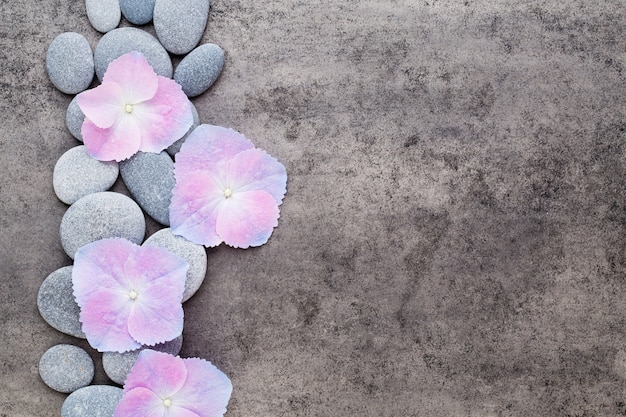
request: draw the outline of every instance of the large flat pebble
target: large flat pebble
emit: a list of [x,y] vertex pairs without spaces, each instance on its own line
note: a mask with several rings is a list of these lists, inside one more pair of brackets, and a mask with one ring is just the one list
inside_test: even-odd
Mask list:
[[72,266],[67,266],[59,269],[50,274],[42,283],[38,292],[37,305],[42,318],[52,327],[61,332],[75,337],[85,339],[86,337],[82,330],[82,325],[79,319],[80,309],[75,300],[73,295],[72,276]]
[[54,86],[61,91],[67,94],[76,94],[87,89],[93,80],[94,72],[94,60],[91,48],[85,37],[80,34],[73,32],[66,32],[57,36],[52,42],[48,48],[46,58],[46,69],[49,77]]
[[199,42],[204,32],[208,19],[210,4],[209,0],[156,0],[153,17],[154,27],[158,38],[165,49],[174,54],[185,54],[192,50]]
[[66,125],[72,136],[76,138],[78,141],[83,142],[82,133],[81,131],[85,116],[84,114],[78,105],[76,96],[74,97],[68,106],[66,114]]
[[86,10],[88,19],[93,27],[98,31],[104,33],[108,32],[116,28],[119,24],[121,17],[120,0],[86,0]]
[[58,198],[66,204],[72,204],[81,198],[87,195],[108,190],[115,182],[119,173],[118,163],[114,161],[109,161],[105,162],[96,160],[89,155],[85,146],[81,145],[70,149],[60,157],[55,166],[53,173],[53,188]]
[[175,184],[174,171],[174,164],[171,157],[163,150],[161,153],[139,152],[127,160],[120,162],[120,173],[126,186],[137,202],[151,218],[164,225],[169,225],[169,210],[172,194],[172,190]]
[[115,409],[121,399],[123,394],[123,390],[117,387],[106,385],[91,385],[75,391],[66,398],[62,406],[61,413],[61,417],[113,417]]
[[121,11],[125,18],[130,22],[136,25],[141,25],[149,23],[152,19],[155,4],[155,0],[120,0]]
[[193,121],[192,125],[186,134],[180,139],[175,142],[169,147],[166,150],[170,156],[174,157],[177,152],[179,152],[182,145],[190,134],[196,127],[200,125],[200,119],[199,114],[195,106],[190,101],[193,117]]
[[80,199],[68,208],[61,221],[60,232],[62,246],[68,255],[73,259],[76,251],[86,244],[102,239],[116,237],[124,238],[140,245],[145,235],[145,219],[140,207],[130,198],[122,194],[113,192],[101,192],[88,195]]
[[105,34],[100,40],[96,46],[94,53],[94,58],[95,70],[97,77],[101,80],[110,62],[127,53],[133,51],[137,51],[142,53],[158,75],[171,78],[173,73],[173,69],[171,60],[167,52],[155,37],[148,33],[140,29],[131,27],[123,27],[111,31]]
[[183,302],[186,301],[197,292],[205,278],[207,267],[207,257],[205,247],[189,241],[181,236],[174,235],[169,228],[158,231],[149,237],[143,244],[146,245],[158,246],[166,249],[187,261],[189,265],[183,298]]
[[174,80],[180,85],[187,96],[192,97],[198,96],[210,88],[221,74],[224,64],[224,51],[218,45],[212,44],[205,44],[198,47],[184,57],[177,67],[174,73]]
[[39,362],[39,374],[46,385],[55,390],[64,393],[70,393],[75,391],[90,384],[93,379],[95,370],[93,361],[87,352],[77,346],[66,344],[62,344],[51,347],[43,354]]

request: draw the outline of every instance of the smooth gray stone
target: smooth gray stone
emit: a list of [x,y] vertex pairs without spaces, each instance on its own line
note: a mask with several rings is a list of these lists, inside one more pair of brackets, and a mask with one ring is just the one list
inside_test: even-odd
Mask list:
[[86,195],[105,191],[112,187],[118,176],[119,172],[118,163],[114,161],[99,161],[93,158],[88,154],[86,146],[80,145],[66,151],[59,159],[54,167],[53,176],[53,188],[58,198],[63,202],[70,205]]
[[75,391],[66,398],[61,409],[61,417],[113,417],[115,409],[122,398],[123,390],[117,387],[106,385],[91,385]]
[[207,255],[204,246],[192,242],[181,236],[174,235],[169,227],[156,232],[147,239],[143,245],[156,246],[164,248],[187,261],[189,265],[182,302],[184,302],[193,296],[200,287],[205,278],[207,267]]
[[72,266],[67,266],[59,269],[50,274],[42,283],[38,292],[37,305],[41,316],[50,326],[63,333],[79,338],[85,339],[86,337],[82,330],[82,325],[79,319],[80,309],[75,300],[73,295],[72,272]]
[[196,127],[200,125],[200,119],[199,114],[196,107],[190,102],[192,111],[193,121],[192,125],[184,136],[180,139],[175,142],[169,147],[166,150],[171,157],[174,158],[175,154],[179,152],[182,145],[190,134]]
[[130,158],[119,163],[121,176],[126,186],[136,201],[148,215],[158,222],[164,225],[169,225],[169,210],[172,194],[172,190],[175,184],[174,169],[174,164],[171,157],[163,150],[160,154],[145,152],[138,152]]
[[98,31],[104,33],[108,32],[114,29],[119,25],[121,17],[120,3],[119,0],[86,0],[86,10],[88,19],[92,26]]
[[205,44],[198,47],[184,57],[177,67],[174,73],[174,80],[180,85],[187,96],[192,97],[198,96],[210,88],[221,74],[224,64],[224,52],[218,45],[212,44]]
[[61,243],[66,253],[73,259],[76,251],[86,244],[102,239],[116,237],[123,238],[140,245],[145,235],[145,219],[140,207],[130,198],[122,194],[114,192],[101,192],[88,195],[80,199],[68,208],[61,221],[60,231]]
[[120,0],[121,11],[125,18],[130,22],[137,25],[141,25],[149,23],[152,19],[155,4],[155,0]]
[[82,35],[72,32],[66,32],[57,36],[52,42],[48,48],[46,58],[46,69],[49,77],[54,86],[61,91],[67,94],[76,94],[87,89],[93,80],[94,72],[94,60],[91,48],[87,40]]
[[140,352],[145,349],[151,349],[162,352],[168,353],[175,356],[179,354],[182,348],[183,338],[182,334],[174,340],[153,346],[144,346],[136,350],[122,353],[114,352],[103,352],[102,359],[103,367],[105,372],[110,379],[118,384],[123,385],[129,373],[136,361]]
[[133,51],[141,52],[146,58],[157,74],[168,78],[172,78],[173,70],[172,63],[168,53],[161,45],[157,39],[147,32],[137,28],[129,27],[123,27],[111,31],[102,36],[95,49],[94,56],[95,71],[99,80],[101,81],[110,62],[127,53]]
[[64,393],[70,393],[75,391],[90,384],[93,379],[95,370],[93,360],[86,351],[76,346],[67,344],[62,344],[51,347],[43,354],[39,362],[39,374],[46,385],[55,390]]
[[210,5],[210,0],[156,0],[154,9],[153,20],[155,30],[158,38],[165,49],[174,54],[185,54],[192,50],[199,42],[203,34],[207,24]]
[[66,114],[66,125],[71,134],[75,137],[78,141],[83,142],[82,133],[81,131],[85,116],[82,111],[78,105],[76,96],[74,97],[68,106]]

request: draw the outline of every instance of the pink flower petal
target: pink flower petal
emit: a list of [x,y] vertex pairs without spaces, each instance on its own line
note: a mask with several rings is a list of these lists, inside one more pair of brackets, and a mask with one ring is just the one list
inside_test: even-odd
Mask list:
[[113,417],[164,417],[165,407],[161,398],[150,390],[142,387],[139,387],[125,393],[115,409]]
[[167,411],[170,413],[166,415],[169,417],[201,417],[201,415],[195,413],[185,408],[181,407],[175,405],[175,403],[172,403],[172,404]]
[[152,285],[156,282],[166,283],[175,294],[180,292],[181,297],[184,290],[188,265],[184,259],[172,253],[166,249],[156,246],[140,246],[134,245],[133,249],[128,255],[124,267],[126,278],[130,287],[141,294],[148,286]]
[[194,412],[200,417],[218,417],[224,414],[232,392],[232,385],[228,377],[208,361],[196,358],[183,359],[188,371],[187,378],[182,389],[175,394],[172,399],[172,403],[178,405]]
[[151,99],[155,94],[158,87],[157,75],[142,53],[134,51],[123,55],[111,62],[108,67],[103,78],[103,83],[108,82],[117,83],[123,92],[124,104],[129,104],[133,105]]
[[114,160],[119,162],[132,156],[138,151],[141,143],[141,133],[137,125],[131,118],[124,116],[118,120],[118,122],[110,128],[106,129],[101,129],[94,125],[90,120],[86,119],[83,123],[81,131],[85,145],[90,156],[101,161],[109,161]]
[[266,243],[278,223],[279,209],[272,195],[264,191],[255,190],[235,193],[220,206],[216,226],[217,235],[227,244],[237,248],[246,248],[250,246],[259,246]]
[[186,366],[182,359],[166,353],[158,352],[150,349],[146,349],[141,351],[133,367],[128,375],[124,385],[124,393],[126,394],[139,387],[147,388],[152,391],[159,397],[164,399],[171,397],[181,389],[185,383],[188,375],[188,371]]
[[228,166],[228,176],[229,184],[232,189],[233,193],[244,191],[259,190],[265,191],[272,195],[277,205],[281,203],[286,191],[287,174],[283,165],[264,151],[259,149],[249,149],[239,153],[232,158]]
[[100,129],[110,128],[124,112],[124,107],[125,103],[122,89],[117,83],[105,82],[93,89],[82,92],[77,97],[77,103],[81,110],[90,121]]

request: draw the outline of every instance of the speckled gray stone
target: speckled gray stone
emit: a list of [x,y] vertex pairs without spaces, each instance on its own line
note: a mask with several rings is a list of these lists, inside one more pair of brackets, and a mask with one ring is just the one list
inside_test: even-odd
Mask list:
[[113,192],[101,192],[88,195],[80,199],[68,208],[61,221],[60,231],[61,243],[68,256],[73,259],[76,251],[86,244],[101,239],[115,237],[125,238],[136,244],[140,244],[145,236],[145,218],[139,206],[130,198],[122,194]]
[[81,198],[87,195],[108,190],[115,183],[119,172],[118,163],[114,161],[99,161],[89,156],[87,149],[83,144],[70,149],[61,156],[54,167],[53,176],[53,188],[58,198],[66,204],[72,204]]
[[98,31],[104,33],[108,32],[116,28],[119,24],[121,17],[120,3],[119,0],[86,0],[86,10],[88,19],[93,27]]
[[174,80],[180,85],[188,97],[194,97],[199,95],[209,89],[217,79],[221,73],[224,65],[224,52],[218,45],[212,44],[204,44],[195,49],[182,59],[174,73]]
[[91,48],[87,40],[82,35],[72,32],[66,32],[57,36],[52,42],[48,48],[46,58],[46,69],[49,77],[54,86],[66,94],[76,94],[83,91],[88,88],[93,79],[94,73],[94,60]]
[[75,391],[90,384],[93,379],[95,370],[93,361],[87,352],[77,346],[66,344],[62,344],[51,347],[43,354],[39,362],[39,374],[46,385],[55,390],[64,393],[70,393]]
[[125,18],[130,22],[137,25],[141,25],[149,23],[152,19],[154,10],[155,0],[120,0],[121,11]]
[[127,376],[137,359],[140,352],[145,349],[151,349],[171,354],[175,356],[179,354],[182,347],[183,337],[181,334],[179,337],[171,341],[156,345],[151,347],[147,346],[142,347],[136,350],[122,353],[114,352],[104,352],[102,356],[102,360],[104,371],[111,380],[123,386]]
[[187,261],[189,265],[183,298],[183,302],[191,298],[200,287],[205,278],[207,267],[207,256],[205,247],[194,243],[181,236],[174,235],[169,228],[165,228],[156,232],[145,241],[144,245],[158,246],[166,249]]
[[173,69],[171,60],[167,52],[155,37],[148,33],[140,29],[131,27],[123,27],[111,31],[105,34],[100,40],[96,46],[94,53],[94,58],[95,70],[97,77],[101,80],[110,62],[124,54],[133,51],[137,51],[142,53],[158,75],[171,78],[173,73]]
[[123,394],[123,390],[117,387],[106,385],[91,385],[75,391],[66,398],[61,409],[61,417],[113,417],[115,409],[121,399]]
[[85,116],[82,111],[78,105],[76,96],[74,97],[68,106],[66,114],[66,125],[72,136],[76,138],[78,141],[83,142],[82,134],[81,131]]
[[85,339],[86,337],[82,330],[82,326],[79,319],[80,309],[75,300],[73,295],[72,276],[72,266],[67,266],[59,269],[50,274],[42,283],[38,292],[37,305],[41,316],[50,326],[63,333],[79,338]]
[[180,139],[175,142],[169,147],[166,150],[170,156],[174,157],[176,153],[178,153],[182,145],[190,134],[196,127],[200,125],[200,119],[199,114],[195,106],[190,101],[193,118],[193,124],[184,136]]
[[207,23],[210,5],[209,0],[156,0],[153,17],[154,28],[158,38],[165,49],[174,54],[185,54],[192,50],[199,42],[204,32]]
[[120,162],[120,173],[126,186],[138,204],[156,221],[164,225],[169,225],[169,206],[171,201],[172,191],[175,184],[174,171],[174,164],[171,157],[163,150],[160,154],[144,152],[139,152],[127,160]]

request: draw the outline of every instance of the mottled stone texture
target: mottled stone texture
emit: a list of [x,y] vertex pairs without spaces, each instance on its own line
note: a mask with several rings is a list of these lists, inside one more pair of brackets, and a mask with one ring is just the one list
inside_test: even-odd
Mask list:
[[[227,416],[508,417],[622,416],[626,411],[626,142],[624,3],[612,0],[517,1],[475,0],[297,0],[214,0],[203,42],[217,43],[227,52],[224,70],[215,86],[194,101],[203,122],[235,128],[284,163],[290,176],[280,223],[267,245],[246,251],[220,247],[208,251],[209,267],[203,287],[185,306],[184,356],[200,356],[213,362],[231,377],[235,388]],[[0,410],[11,417],[57,416],[63,399],[38,380],[36,362],[49,345],[72,341],[46,325],[36,312],[37,287],[49,273],[69,263],[56,234],[65,206],[55,198],[51,184],[55,161],[76,142],[63,125],[70,97],[58,92],[45,77],[45,47],[62,31],[83,32],[94,46],[99,35],[89,27],[82,2],[27,1],[0,3],[0,112],[2,116],[0,199],[1,308],[4,339],[0,352],[1,387]],[[99,369],[95,383],[107,383]]]

